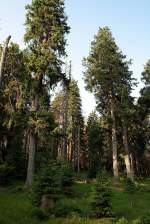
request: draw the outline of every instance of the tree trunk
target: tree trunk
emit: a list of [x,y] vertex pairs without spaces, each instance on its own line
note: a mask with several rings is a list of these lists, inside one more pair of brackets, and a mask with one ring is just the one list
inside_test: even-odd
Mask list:
[[4,65],[6,58],[8,47],[9,42],[11,38],[11,36],[8,36],[5,42],[4,48],[3,48],[1,57],[0,66],[0,86],[1,88],[2,80],[2,74]]
[[35,166],[35,162],[36,146],[36,139],[37,137],[35,133],[31,133],[30,135],[29,144],[29,156],[28,161],[27,176],[25,186],[26,188],[30,189],[32,185],[34,177]]
[[68,115],[68,98],[69,92],[68,94],[68,89],[65,83],[64,84],[64,106],[63,111],[64,109],[63,114],[63,159],[66,160],[67,160],[67,131]]
[[53,210],[55,206],[55,202],[54,199],[50,198],[51,197],[47,195],[43,195],[41,201],[41,206],[40,207],[44,214],[47,215],[49,214],[51,210]]
[[126,168],[127,176],[127,178],[130,178],[133,182],[134,176],[133,177],[133,172],[132,168],[133,168],[131,165],[131,161],[129,148],[128,141],[127,129],[124,123],[123,125],[123,143],[125,151],[125,156],[124,156]]
[[134,158],[132,153],[130,154],[131,168],[131,178],[132,176],[134,181]]
[[113,95],[111,98],[111,111],[112,127],[112,151],[113,157],[112,155],[113,159],[113,167],[114,183],[118,184],[117,183],[119,182],[119,178],[118,163],[117,147],[117,143],[116,128],[116,120],[115,115],[114,104]]
[[80,125],[78,128],[78,147],[77,160],[77,170],[79,174],[80,171]]
[[[37,144],[37,133],[35,133],[35,130],[31,130],[30,132],[29,139],[29,152],[28,163],[27,174],[25,186],[28,190],[29,189],[33,186],[32,185],[34,179],[35,165],[35,159]],[[37,94],[32,102],[31,110],[36,112],[38,109],[38,97]]]

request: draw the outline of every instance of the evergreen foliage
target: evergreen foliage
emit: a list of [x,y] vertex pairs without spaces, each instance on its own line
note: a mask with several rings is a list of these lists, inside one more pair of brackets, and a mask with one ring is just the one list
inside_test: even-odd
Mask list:
[[112,217],[113,215],[111,201],[111,193],[109,177],[106,171],[101,171],[97,176],[96,190],[95,201],[93,204],[93,208],[94,214],[97,218],[105,218]]
[[36,205],[40,206],[42,196],[46,195],[47,196],[55,201],[59,199],[63,194],[64,193],[66,193],[66,189],[71,190],[71,188],[74,182],[73,173],[69,165],[61,161],[57,161],[53,160],[51,162],[50,160],[46,167],[44,166],[39,173],[36,178],[33,188],[33,200]]
[[131,195],[135,193],[136,187],[135,183],[131,180],[132,179],[127,178],[125,184],[125,189],[127,193],[131,194]]
[[104,142],[103,144],[104,139],[102,127],[101,129],[100,125],[100,121],[98,117],[95,112],[94,112],[90,114],[88,118],[86,131],[87,133],[87,138],[88,156],[89,163],[88,176],[90,178],[95,178],[97,173],[102,167],[103,148]]

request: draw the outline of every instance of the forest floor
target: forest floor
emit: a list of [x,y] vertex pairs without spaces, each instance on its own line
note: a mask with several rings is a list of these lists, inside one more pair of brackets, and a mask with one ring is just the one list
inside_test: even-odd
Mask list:
[[[41,223],[46,224],[109,224],[113,223],[109,220],[93,220],[84,218],[90,216],[91,210],[91,203],[93,198],[94,192],[94,184],[90,184],[79,182],[75,184],[73,191],[73,197],[69,197],[61,198],[58,204],[57,213],[61,215],[61,210],[67,209],[66,210],[67,215],[70,208],[76,208],[80,216],[70,215],[67,219],[63,218],[56,218],[52,217],[48,220],[44,221],[37,220],[33,215],[34,208],[33,208],[30,197],[30,194],[22,191],[19,185],[12,186],[5,188],[0,188],[0,224],[37,224]],[[115,216],[115,218],[119,218],[124,217],[129,220],[132,220],[144,215],[150,214],[150,179],[149,179],[138,182],[139,189],[133,195],[129,195],[129,194],[125,192],[123,183],[118,187],[112,187],[112,205]]]

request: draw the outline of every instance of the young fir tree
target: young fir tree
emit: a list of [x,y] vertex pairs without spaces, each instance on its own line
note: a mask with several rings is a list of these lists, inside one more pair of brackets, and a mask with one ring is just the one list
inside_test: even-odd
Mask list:
[[[28,61],[28,65],[32,78],[32,86],[33,86],[31,94],[32,98],[32,103],[31,110],[35,115],[42,109],[40,104],[43,94],[43,90],[45,86],[49,89],[60,80],[64,77],[61,70],[62,58],[65,54],[65,48],[66,42],[65,35],[69,32],[69,28],[67,25],[67,18],[64,12],[64,1],[60,0],[33,0],[31,4],[26,7],[27,12],[26,19],[26,26],[25,41],[28,45],[30,56]],[[35,167],[35,159],[37,143],[38,134],[35,129],[37,128],[33,124],[31,130],[30,128],[29,158],[27,175],[26,184],[27,187],[31,187],[33,180],[34,173]]]
[[95,200],[93,204],[92,203],[93,207],[94,215],[98,218],[105,218],[112,217],[113,215],[111,203],[111,191],[110,186],[109,177],[106,171],[101,171],[103,172],[99,172],[97,176],[96,191]]
[[89,91],[93,92],[95,96],[97,101],[97,105],[100,112],[105,115],[110,116],[111,120],[112,145],[113,170],[114,178],[114,182],[118,182],[119,178],[118,165],[117,140],[117,126],[116,122],[117,112],[117,99],[120,92],[121,85],[124,81],[126,74],[123,72],[125,64],[128,64],[125,59],[125,57],[119,49],[115,42],[111,32],[108,27],[104,27],[99,29],[97,35],[95,35],[94,40],[91,44],[91,49],[90,53],[88,57],[84,59],[84,65],[86,69],[84,76],[86,87]]

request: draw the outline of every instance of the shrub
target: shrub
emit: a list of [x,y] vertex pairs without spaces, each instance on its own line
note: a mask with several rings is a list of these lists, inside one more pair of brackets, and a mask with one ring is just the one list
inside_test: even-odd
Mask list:
[[99,173],[97,177],[96,190],[95,200],[93,204],[92,202],[93,212],[94,210],[94,216],[96,216],[98,218],[106,218],[111,217],[113,216],[111,202],[111,196],[110,183],[110,179],[106,171],[101,171],[103,172]]
[[77,181],[83,182],[87,182],[87,173],[83,172],[79,172],[81,173],[76,173],[76,177],[75,175]]
[[137,219],[132,221],[132,224],[142,224],[141,221],[141,219],[139,218]]
[[32,213],[32,216],[37,219],[40,220],[44,220],[48,218],[46,215],[46,214],[43,213],[41,209],[37,208],[34,208],[31,213]]
[[127,178],[125,184],[125,189],[127,193],[132,194],[135,192],[136,188],[136,186],[134,182],[129,178]]
[[133,220],[132,224],[150,224],[150,214],[146,214],[148,215],[145,215],[135,220]]
[[128,224],[130,223],[126,220],[128,219],[125,219],[124,217],[120,219],[115,223],[118,224]]
[[56,217],[64,217],[71,216],[73,214],[80,214],[80,209],[76,203],[67,204],[62,202],[58,202],[55,209],[54,213]]

